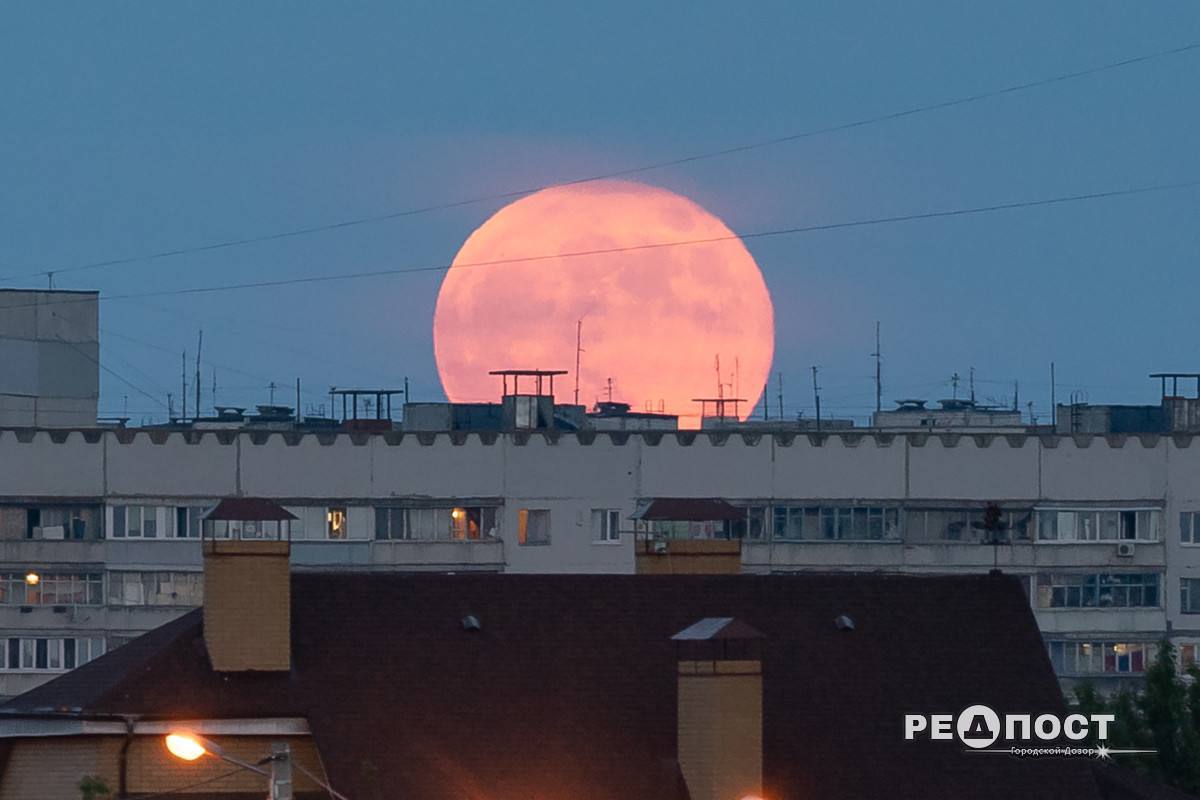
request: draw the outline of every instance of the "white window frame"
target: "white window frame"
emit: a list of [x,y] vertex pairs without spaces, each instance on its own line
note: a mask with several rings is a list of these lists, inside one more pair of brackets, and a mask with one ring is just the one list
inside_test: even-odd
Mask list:
[[1179,513],[1180,535],[1180,544],[1186,547],[1200,547],[1200,511],[1182,511]]
[[[1125,542],[1150,544],[1163,542],[1164,513],[1162,508],[1142,506],[1134,507],[1102,507],[1052,506],[1034,508],[1034,521],[1033,542],[1040,545],[1109,545]],[[1099,538],[1104,525],[1100,513],[1118,513],[1116,538]],[[1135,514],[1135,536],[1131,539],[1124,536],[1124,516],[1127,512]],[[1091,515],[1094,525],[1090,526],[1084,521],[1083,530],[1094,529],[1093,538],[1079,538],[1081,515]],[[1054,514],[1055,538],[1044,538],[1042,534],[1044,520],[1048,519]],[[1153,538],[1143,535],[1143,518],[1153,528]],[[1064,525],[1070,528],[1070,535],[1065,537],[1061,534]]]
[[619,509],[599,508],[592,508],[591,513],[592,537],[593,543],[611,545],[620,543],[621,527],[621,513]]
[[[1200,577],[1180,577],[1180,614],[1200,614]],[[1195,610],[1189,610],[1190,605]]]

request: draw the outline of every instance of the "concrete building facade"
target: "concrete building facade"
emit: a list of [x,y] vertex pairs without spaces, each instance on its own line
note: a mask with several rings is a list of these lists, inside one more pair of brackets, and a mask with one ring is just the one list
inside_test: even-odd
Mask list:
[[[994,567],[1023,577],[1053,663],[1066,684],[1083,677],[1112,685],[1142,672],[1164,634],[1183,648],[1183,660],[1194,660],[1200,637],[1200,444],[1190,435],[917,434],[862,430],[827,433],[645,432],[321,433],[240,431],[92,430],[0,430],[0,694],[12,696],[199,605],[203,594],[199,518],[224,497],[273,498],[293,513],[291,559],[294,570],[501,571],[536,573],[632,573],[648,539],[682,537],[739,539],[742,571],[756,573],[811,571],[984,572]],[[745,522],[684,527],[634,521],[636,510],[654,498],[719,499],[745,511]],[[998,504],[1006,529],[997,545],[979,525],[987,504]]]

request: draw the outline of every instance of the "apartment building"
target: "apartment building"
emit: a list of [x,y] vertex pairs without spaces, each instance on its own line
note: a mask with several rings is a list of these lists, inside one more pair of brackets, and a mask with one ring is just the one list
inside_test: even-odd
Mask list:
[[[640,557],[671,559],[671,543],[681,539],[737,543],[732,551],[745,572],[866,571],[917,573],[983,573],[995,568],[1022,578],[1055,667],[1068,685],[1081,677],[1113,684],[1140,674],[1160,637],[1170,635],[1190,662],[1200,641],[1200,446],[1191,434],[928,434],[857,430],[810,434],[671,431],[334,432],[134,429],[0,430],[0,694],[15,695],[201,603],[199,517],[222,497],[271,497],[293,513],[291,560],[296,571],[498,571],[536,573],[634,573]],[[988,504],[998,505],[1005,526],[998,537],[981,527]],[[675,511],[645,515],[650,505]]]

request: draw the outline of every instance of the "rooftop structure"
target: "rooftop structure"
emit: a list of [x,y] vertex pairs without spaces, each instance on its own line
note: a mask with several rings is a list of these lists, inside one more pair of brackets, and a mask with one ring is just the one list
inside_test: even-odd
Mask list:
[[0,289],[0,403],[0,427],[91,427],[96,425],[99,394],[99,362],[98,292]]

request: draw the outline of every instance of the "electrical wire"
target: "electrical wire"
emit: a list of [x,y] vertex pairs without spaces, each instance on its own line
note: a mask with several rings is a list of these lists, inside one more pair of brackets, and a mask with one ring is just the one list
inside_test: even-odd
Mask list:
[[114,370],[101,363],[98,359],[94,358],[88,353],[73,343],[66,340],[59,336],[54,336],[58,341],[70,347],[89,361],[93,363],[99,368],[118,380],[149,399],[157,405],[164,409],[168,406],[154,395],[146,391],[125,378]]
[[924,113],[961,106],[1191,52],[1200,49],[1198,42],[1131,57],[1086,68],[938,102],[923,104],[901,110],[771,138],[649,163],[565,181],[482,195],[454,201],[342,220],[335,222],[130,256],[51,268],[43,268],[27,273],[0,276],[1,281],[103,268],[207,252],[328,232],[415,216],[436,211],[453,209],[485,202],[511,199],[531,194],[548,188],[572,186],[603,180],[629,176],[765,148],[896,120]]
[[136,795],[137,800],[155,800],[159,798],[171,796],[187,792],[225,779],[240,774],[243,770],[239,768],[212,778],[207,779],[184,786],[178,787],[170,790],[148,795]]
[[[753,240],[829,231],[977,215],[1160,192],[1190,189],[1200,186],[1200,180],[1184,181],[969,207],[879,217],[768,230],[739,234],[615,247],[428,266],[406,267],[196,287],[100,296],[99,301],[125,300],[157,297],[204,294],[248,289],[268,288],[430,272],[443,272],[452,268],[469,268],[490,267],[551,260],[580,258],[736,241]],[[95,298],[88,296],[5,306],[9,309],[40,305],[92,302]]]

